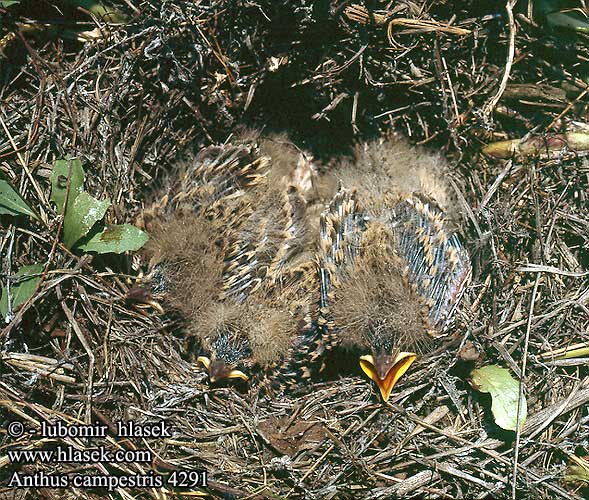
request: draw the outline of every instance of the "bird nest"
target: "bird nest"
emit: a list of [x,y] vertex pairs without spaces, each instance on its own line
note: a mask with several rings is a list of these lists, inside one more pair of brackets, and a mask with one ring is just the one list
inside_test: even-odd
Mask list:
[[[589,215],[586,187],[589,179],[586,82],[587,38],[573,23],[562,29],[548,8],[488,2],[330,2],[288,1],[236,2],[126,1],[115,7],[117,23],[110,23],[70,2],[22,2],[1,8],[0,164],[4,175],[37,216],[1,214],[2,286],[23,266],[41,263],[40,278],[21,305],[8,313],[1,333],[0,408],[3,423],[0,474],[3,498],[185,498],[208,494],[215,498],[586,498],[588,469]],[[222,142],[243,124],[288,133],[295,143],[312,152],[325,169],[359,142],[394,129],[448,158],[467,224],[466,239],[474,263],[473,278],[446,348],[425,362],[416,362],[385,405],[359,370],[327,374],[319,383],[276,396],[229,387],[211,388],[204,373],[193,362],[176,319],[125,299],[146,266],[133,253],[100,255],[70,250],[62,241],[63,218],[49,199],[53,160],[79,157],[86,173],[85,189],[96,198],[112,200],[106,222],[141,224],[142,213],[167,171],[208,144]],[[490,398],[472,389],[468,381],[471,368],[488,364],[505,366],[524,384],[529,416],[520,432],[502,431],[493,420]],[[79,460],[33,460],[8,454],[15,450],[93,450],[128,453],[118,460],[79,455]],[[106,430],[99,436],[83,435],[82,423]],[[128,422],[145,425],[155,438],[128,429]],[[15,489],[14,473],[38,482]],[[21,421],[24,433],[9,426]],[[41,429],[52,424],[57,436]]]

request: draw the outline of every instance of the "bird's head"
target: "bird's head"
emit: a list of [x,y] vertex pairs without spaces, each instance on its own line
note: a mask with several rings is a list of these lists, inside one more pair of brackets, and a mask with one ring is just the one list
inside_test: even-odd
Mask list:
[[428,344],[428,307],[406,280],[402,263],[396,254],[388,229],[373,223],[365,232],[362,245],[354,263],[340,281],[333,295],[333,302],[330,307],[335,333],[343,346],[358,352],[360,366],[364,373],[379,386],[383,401],[387,402],[395,385],[417,358],[417,353],[423,353]]
[[[203,365],[208,373],[211,384],[239,381],[246,382],[250,379],[248,367],[252,357],[252,351],[251,346],[247,338],[239,331],[224,329],[206,346],[206,353],[204,353],[197,358],[197,362]],[[225,327],[231,325],[226,323]]]
[[209,379],[212,384],[223,381],[238,380],[247,381],[249,380],[249,376],[241,370],[234,366],[227,364],[223,359],[215,359],[211,360],[211,358],[207,356],[199,356],[197,360],[200,363],[205,367],[209,375]]
[[[204,321],[199,326],[209,333],[201,338],[204,351],[196,360],[206,368],[211,383],[236,382],[247,382],[258,371],[262,371],[272,366],[286,355],[294,332],[290,314],[285,310],[274,308],[267,304],[255,302],[251,304],[220,304],[200,319]],[[205,319],[208,315],[208,325]]]
[[395,350],[391,353],[386,353],[370,354],[361,356],[359,360],[361,368],[368,377],[376,383],[379,388],[383,400],[387,402],[394,387],[397,382],[410,367],[417,357],[416,353]]

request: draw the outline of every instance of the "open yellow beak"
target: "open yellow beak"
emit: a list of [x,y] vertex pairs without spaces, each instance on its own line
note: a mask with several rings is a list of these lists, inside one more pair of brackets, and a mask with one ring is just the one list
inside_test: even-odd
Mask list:
[[383,378],[380,377],[376,368],[374,359],[372,355],[365,355],[360,357],[360,365],[365,374],[378,385],[384,402],[387,402],[396,383],[409,368],[416,359],[417,354],[409,352],[399,352],[396,356],[391,367]]
[[[209,357],[203,356],[199,356],[196,361],[203,364],[209,373],[211,383],[218,382],[218,379],[210,374],[211,361]],[[220,378],[234,379],[238,378],[246,382],[249,378],[246,374],[239,370],[232,370],[227,374]]]
[[204,365],[204,366],[207,370],[207,372],[209,368],[211,363],[209,358],[205,356],[199,356],[197,359],[197,363],[200,363]]

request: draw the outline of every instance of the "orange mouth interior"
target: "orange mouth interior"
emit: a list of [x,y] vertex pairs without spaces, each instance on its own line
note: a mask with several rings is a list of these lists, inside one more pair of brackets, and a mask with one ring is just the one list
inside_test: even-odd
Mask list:
[[395,358],[392,366],[383,378],[380,377],[375,366],[375,361],[372,355],[365,355],[360,357],[360,365],[365,374],[377,384],[384,402],[387,402],[394,387],[397,382],[409,368],[416,359],[417,354],[409,352],[399,352]]

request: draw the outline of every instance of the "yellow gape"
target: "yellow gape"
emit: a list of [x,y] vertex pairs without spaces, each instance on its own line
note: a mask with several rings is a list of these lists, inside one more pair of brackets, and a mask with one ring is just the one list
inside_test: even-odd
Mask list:
[[[239,378],[246,382],[249,378],[246,374],[239,370],[232,370],[222,378],[233,379]],[[210,371],[211,362],[209,358],[205,356],[199,356],[196,361],[203,364],[209,373],[210,375]],[[210,376],[210,381],[213,383],[217,381],[217,378],[211,375]]]
[[410,367],[417,357],[416,353],[408,352],[399,352],[396,356],[391,367],[382,379],[378,374],[375,364],[374,359],[372,355],[365,355],[360,357],[360,366],[367,376],[377,384],[380,390],[383,400],[387,402],[396,383]]

